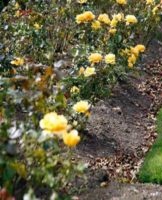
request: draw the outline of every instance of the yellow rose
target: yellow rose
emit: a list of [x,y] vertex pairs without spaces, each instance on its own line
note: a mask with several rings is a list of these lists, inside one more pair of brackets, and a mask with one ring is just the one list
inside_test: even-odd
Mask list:
[[46,114],[43,119],[40,120],[40,127],[45,130],[51,133],[57,133],[55,134],[63,133],[67,130],[68,126],[68,123],[66,118],[62,115],[58,115],[57,113],[53,112]]
[[118,22],[118,20],[114,18],[113,18],[110,23],[111,28],[112,27],[116,27]]
[[97,30],[101,28],[101,24],[100,21],[97,20],[91,23],[93,24],[91,25],[92,29]]
[[153,0],[146,0],[146,5],[151,5],[155,3],[155,1]]
[[110,53],[106,55],[105,58],[105,63],[114,65],[116,62],[116,58],[115,54]]
[[16,11],[14,16],[16,17],[20,17],[21,16],[21,12],[18,10]]
[[96,74],[95,69],[94,67],[87,67],[84,72],[84,76],[87,77],[91,76],[95,74]]
[[19,3],[17,1],[15,4],[15,8],[14,6],[15,9],[19,9],[20,7]]
[[83,4],[87,2],[87,0],[78,0],[77,2],[81,4]]
[[140,52],[144,52],[145,50],[145,46],[141,44],[139,44],[135,46],[135,50],[136,49]]
[[137,18],[133,15],[128,15],[125,17],[126,25],[133,24],[134,24],[138,22]]
[[73,86],[70,91],[72,93],[79,93],[80,91],[80,89],[78,87],[74,86]]
[[68,146],[69,147],[74,147],[78,144],[80,140],[80,136],[78,135],[78,131],[77,130],[74,130],[70,131],[70,133],[64,133],[63,136],[63,140],[64,144]]
[[155,6],[152,10],[153,15],[155,15],[159,9],[159,6]]
[[85,22],[85,16],[82,14],[80,14],[76,16],[76,20],[77,24],[80,24]]
[[11,62],[12,65],[20,66],[24,64],[24,59],[19,57],[18,57],[13,60]]
[[113,19],[115,19],[119,22],[123,20],[124,20],[124,14],[122,13],[117,13],[119,14],[114,14],[113,17]]
[[110,24],[110,19],[108,15],[106,14],[100,14],[98,18],[99,21],[104,23],[108,25]]
[[128,65],[131,69],[136,62],[137,58],[133,53],[128,59]]
[[115,28],[111,28],[109,31],[110,34],[114,35],[117,31],[117,29]]
[[117,13],[119,14],[114,14],[112,19],[110,23],[111,28],[112,27],[116,27],[118,23],[119,22],[123,20],[124,20],[124,14],[122,13]]
[[100,63],[98,62],[102,61],[102,55],[98,53],[92,53],[88,58],[89,62],[94,63]]
[[136,56],[137,58],[139,55],[139,50],[137,48],[133,47],[131,47],[130,50],[130,52]]
[[73,106],[73,110],[79,113],[85,113],[89,110],[90,106],[90,103],[89,105],[87,101],[82,101],[84,100],[78,102]]
[[80,67],[78,75],[79,74],[80,75],[84,74],[85,69],[83,68],[85,67]]
[[95,15],[90,11],[85,11],[85,12],[76,16],[76,22],[79,24],[91,21],[94,19],[95,19]]
[[41,28],[42,26],[40,24],[36,23],[33,24],[35,25],[33,25],[36,30],[42,29]]
[[127,4],[127,1],[125,0],[116,0],[117,3],[123,5]]

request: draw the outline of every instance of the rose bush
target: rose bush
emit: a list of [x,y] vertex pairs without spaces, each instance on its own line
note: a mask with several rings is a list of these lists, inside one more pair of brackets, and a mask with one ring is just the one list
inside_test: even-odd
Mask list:
[[36,1],[29,0],[19,1],[11,0],[8,6],[1,13],[0,17],[1,21],[0,32],[1,36],[0,53],[0,69],[1,73],[0,86],[0,134],[0,149],[1,153],[0,164],[0,187],[5,188],[14,195],[35,198],[39,189],[47,189],[48,193],[48,199],[51,196],[63,195],[67,196],[70,192],[67,187],[71,179],[81,174],[83,166],[72,159],[71,151],[80,141],[82,132],[90,115],[91,108],[94,102],[103,97],[110,94],[112,88],[116,82],[126,76],[129,72],[133,72],[153,33],[160,21],[161,3],[157,0],[146,1],[113,0],[108,1],[102,0],[90,1],[92,0],[69,0],[65,1],[55,0],[48,1],[44,0]]

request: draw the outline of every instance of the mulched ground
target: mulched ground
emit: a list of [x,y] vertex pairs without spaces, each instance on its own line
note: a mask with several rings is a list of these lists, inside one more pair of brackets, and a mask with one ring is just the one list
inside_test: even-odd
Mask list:
[[[112,97],[99,102],[93,109],[87,130],[87,134],[85,138],[79,146],[77,152],[82,160],[88,165],[87,174],[87,181],[86,185],[87,189],[83,194],[80,199],[91,199],[95,200],[104,199],[118,200],[141,199],[161,199],[162,191],[162,186],[142,185],[138,183],[137,173],[145,155],[152,145],[157,135],[155,129],[155,117],[162,103],[162,44],[156,41],[153,41],[147,53],[143,58],[143,64],[140,64],[138,73],[140,75],[133,75],[125,82],[119,83],[114,89]],[[109,186],[103,189],[104,186]]]
[[112,183],[107,186],[109,187],[103,188],[99,188],[91,190],[90,190],[88,194],[84,194],[81,198],[81,200],[161,200],[162,198],[162,188],[161,186],[149,184],[150,185],[144,184],[122,184],[115,182]]

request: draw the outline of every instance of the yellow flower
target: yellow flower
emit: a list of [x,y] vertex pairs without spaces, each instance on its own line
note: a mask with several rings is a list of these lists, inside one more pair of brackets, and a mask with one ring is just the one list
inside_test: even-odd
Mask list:
[[127,4],[127,1],[125,0],[116,0],[117,3],[123,5]]
[[80,14],[76,16],[76,20],[77,24],[80,24],[86,22],[84,14]]
[[102,55],[98,53],[92,53],[88,58],[89,62],[94,63],[100,63],[98,62],[102,61]]
[[87,112],[89,109],[90,107],[90,103],[89,105],[87,101],[82,101],[84,100],[78,102],[73,106],[73,110],[79,113],[87,113]]
[[78,0],[77,2],[81,4],[83,4],[87,2],[87,0]]
[[78,87],[74,86],[73,86],[70,91],[72,93],[79,93],[80,91],[80,89]]
[[21,15],[20,11],[18,10],[16,11],[14,16],[16,17],[20,17]]
[[128,65],[131,69],[136,62],[137,58],[133,53],[128,59]]
[[93,24],[91,25],[92,29],[97,30],[101,28],[101,24],[100,21],[97,20],[91,23]]
[[129,68],[133,68],[133,63],[129,62],[128,61],[128,66]]
[[85,12],[76,16],[76,22],[79,24],[91,21],[94,19],[95,19],[95,15],[90,11],[85,11]]
[[100,14],[98,18],[99,21],[109,25],[110,23],[110,19],[108,15],[106,14]]
[[80,75],[84,74],[85,69],[83,68],[85,67],[80,67],[78,75],[79,74]]
[[144,52],[145,50],[145,46],[141,44],[139,44],[135,46],[135,50],[136,49],[140,52]]
[[137,18],[133,15],[128,15],[125,17],[126,25],[133,24],[134,24],[138,22]]
[[112,27],[116,27],[118,22],[118,20],[114,18],[113,18],[110,23],[111,28]]
[[78,131],[77,130],[73,130],[71,131],[69,132],[71,133],[64,133],[63,136],[63,140],[64,144],[68,146],[69,147],[75,147],[80,141],[80,136],[78,135]]
[[153,0],[146,0],[146,5],[151,5],[155,3],[155,1]]
[[34,23],[34,28],[37,30],[41,29],[42,26],[40,24],[36,23]]
[[119,22],[123,20],[124,20],[124,14],[122,13],[117,13],[119,14],[114,14],[113,17],[113,19],[115,19]]
[[53,112],[46,114],[43,119],[40,120],[40,127],[45,130],[51,133],[57,133],[55,134],[63,133],[67,130],[68,126],[68,123],[66,118],[62,115],[58,115],[57,113]]
[[131,47],[130,49],[132,54],[133,53],[137,58],[139,55],[139,53],[143,53],[145,50],[145,46],[141,44],[136,45],[135,47]]
[[13,60],[11,62],[12,65],[20,66],[24,64],[24,59],[20,57],[18,57]]
[[152,11],[152,12],[154,16],[157,12],[159,8],[158,6],[155,6]]
[[20,8],[20,6],[18,2],[16,2],[15,5],[15,7],[14,7],[16,10]]
[[117,31],[117,29],[115,28],[111,28],[109,31],[110,34],[114,35]]
[[135,55],[137,58],[139,55],[139,50],[135,47],[131,47],[130,49],[131,53]]
[[96,74],[95,69],[94,67],[87,67],[84,72],[84,76],[87,77],[91,76],[95,74]]
[[105,58],[105,62],[108,64],[113,64],[113,66],[116,62],[116,58],[115,54],[110,53],[106,55]]
[[110,24],[111,27],[116,27],[118,22],[122,21],[123,19],[124,21],[124,14],[122,13],[117,13],[119,14],[114,14]]

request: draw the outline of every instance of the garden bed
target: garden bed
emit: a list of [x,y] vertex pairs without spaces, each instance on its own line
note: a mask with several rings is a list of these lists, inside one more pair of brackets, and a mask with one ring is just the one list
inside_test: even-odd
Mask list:
[[[88,167],[87,173],[88,177],[87,185],[88,191],[84,193],[87,195],[84,199],[128,199],[132,198],[137,199],[143,199],[144,197],[148,199],[160,199],[161,192],[162,188],[160,186],[144,185],[139,184],[137,174],[146,154],[154,142],[157,135],[155,128],[155,116],[162,103],[161,94],[162,96],[161,78],[162,70],[162,62],[160,58],[161,52],[161,46],[157,41],[153,41],[144,59],[149,58],[145,64],[141,64],[140,67],[139,74],[134,75],[125,82],[121,83],[115,87],[111,98],[101,101],[93,108],[91,117],[87,128],[87,132],[85,138],[79,146],[77,152],[82,160],[87,163]],[[153,60],[151,55],[156,47],[157,56],[155,60]],[[109,186],[105,189],[98,189],[103,186]],[[95,189],[96,191],[92,193],[88,190],[91,188],[91,190]],[[97,192],[99,196],[95,196]],[[124,183],[131,183],[130,185]],[[112,198],[116,196],[117,194],[117,198]]]

